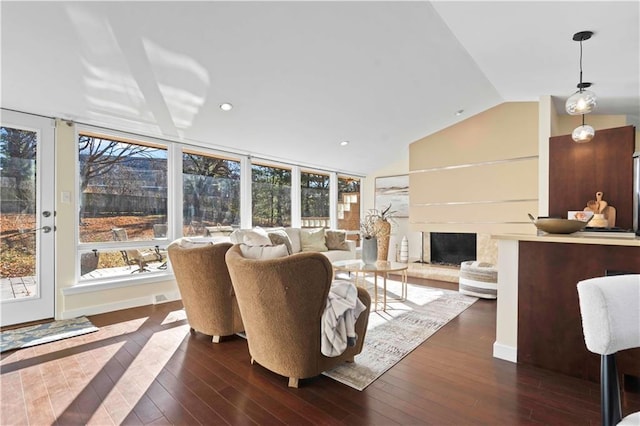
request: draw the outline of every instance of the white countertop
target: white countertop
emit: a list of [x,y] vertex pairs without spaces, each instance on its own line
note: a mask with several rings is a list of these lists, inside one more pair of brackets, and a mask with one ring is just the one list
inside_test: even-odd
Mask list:
[[501,240],[512,240],[538,242],[568,243],[585,244],[611,245],[622,246],[631,246],[640,247],[640,237],[635,236],[632,238],[628,237],[598,236],[593,236],[593,232],[586,235],[577,232],[572,234],[543,234],[539,235],[533,234],[493,234],[491,238]]

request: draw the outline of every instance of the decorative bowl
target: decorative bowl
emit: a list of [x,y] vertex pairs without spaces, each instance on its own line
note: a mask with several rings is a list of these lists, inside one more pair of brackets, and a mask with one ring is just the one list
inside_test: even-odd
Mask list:
[[587,226],[587,222],[579,220],[564,219],[558,218],[539,217],[533,221],[534,225],[539,229],[547,233],[556,234],[569,234],[581,230]]

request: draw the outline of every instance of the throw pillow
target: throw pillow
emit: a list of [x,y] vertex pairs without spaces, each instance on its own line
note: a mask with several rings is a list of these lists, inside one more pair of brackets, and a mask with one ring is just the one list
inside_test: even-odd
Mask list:
[[283,228],[279,230],[271,230],[267,233],[270,240],[273,245],[277,245],[284,244],[287,248],[289,254],[293,254],[291,241],[288,235]]
[[299,228],[286,227],[285,229],[284,229],[288,236],[291,242],[292,249],[292,253],[296,253],[301,252],[302,248],[301,247],[300,233],[301,229]]
[[325,243],[325,232],[323,228],[316,229],[302,229],[300,232],[302,250],[303,252],[307,251],[324,252],[328,251],[327,247]]
[[268,236],[266,232],[261,228],[256,228],[251,230],[246,231],[243,236],[243,243],[252,246],[256,246],[271,245],[271,241]]
[[272,246],[271,245],[263,246],[252,246],[244,244],[240,244],[240,249],[243,257],[250,259],[258,259],[263,260],[274,259],[288,256],[287,248],[284,244]]
[[350,248],[346,241],[346,233],[343,231],[337,231],[327,230],[325,234],[326,245],[329,250],[342,250],[349,251]]

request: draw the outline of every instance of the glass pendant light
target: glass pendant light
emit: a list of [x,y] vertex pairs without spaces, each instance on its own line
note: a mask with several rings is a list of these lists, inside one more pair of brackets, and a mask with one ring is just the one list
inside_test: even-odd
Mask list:
[[571,115],[583,115],[591,112],[595,109],[597,102],[596,94],[589,90],[584,89],[591,87],[591,83],[582,81],[582,42],[591,38],[594,32],[588,31],[575,33],[572,40],[580,42],[580,57],[579,62],[580,72],[579,76],[580,80],[578,86],[578,91],[567,99],[565,106],[567,113]]
[[589,125],[585,125],[584,120],[584,115],[582,115],[582,125],[574,129],[572,133],[572,139],[577,143],[583,143],[590,142],[593,138],[595,134],[595,131],[593,127]]
[[568,98],[566,102],[566,111],[571,115],[577,115],[586,114],[591,112],[595,109],[597,100],[596,95],[592,91],[581,89]]

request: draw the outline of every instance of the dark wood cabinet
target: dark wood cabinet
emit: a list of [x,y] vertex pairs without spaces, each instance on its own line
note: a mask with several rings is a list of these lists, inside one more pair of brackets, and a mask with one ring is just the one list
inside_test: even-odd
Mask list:
[[[577,289],[577,283],[582,280],[605,275],[607,271],[640,273],[640,247],[585,244],[533,242],[520,241],[519,245],[518,300],[518,362],[533,365],[569,375],[599,382],[599,357],[586,349],[583,336]],[[619,373],[640,377],[640,349],[621,352],[618,357]]]
[[631,229],[633,225],[633,154],[635,146],[635,126],[627,126],[618,128],[598,130],[592,142],[579,144],[574,142],[569,135],[553,137],[549,139],[549,216],[566,218],[569,210],[583,210],[588,200],[595,200],[595,193],[601,190],[604,194],[603,199],[616,208],[616,226],[625,229]]

